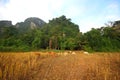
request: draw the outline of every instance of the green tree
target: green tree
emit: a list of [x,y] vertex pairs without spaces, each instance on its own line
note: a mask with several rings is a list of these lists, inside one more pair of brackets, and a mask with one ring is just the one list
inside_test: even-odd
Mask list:
[[99,51],[100,51],[101,45],[101,41],[102,37],[101,39],[101,34],[99,30],[95,29],[92,29],[92,30],[86,33],[85,32],[86,39],[88,42],[89,47],[90,46],[92,50]]
[[49,21],[49,23],[45,25],[42,29],[42,31],[46,34],[44,35],[48,35],[49,39],[49,46],[47,47],[54,49],[65,49],[66,45],[65,39],[66,41],[68,37],[69,38],[75,38],[78,33],[79,33],[79,29],[78,25],[77,25],[73,23],[72,23],[70,19],[67,19],[64,15],[62,16],[58,17],[60,18],[55,18]]

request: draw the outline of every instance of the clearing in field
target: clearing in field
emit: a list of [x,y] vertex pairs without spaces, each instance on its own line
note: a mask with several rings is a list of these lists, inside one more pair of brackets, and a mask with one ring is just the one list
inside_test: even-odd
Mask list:
[[22,53],[24,52],[18,53],[0,53],[0,80],[120,80],[120,54],[118,53],[97,53],[91,54],[79,51],[66,51],[64,52],[28,52]]

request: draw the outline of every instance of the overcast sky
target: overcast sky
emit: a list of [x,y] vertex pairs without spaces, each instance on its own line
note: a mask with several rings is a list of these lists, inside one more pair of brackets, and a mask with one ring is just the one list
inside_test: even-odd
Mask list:
[[89,31],[91,28],[95,28],[103,26],[103,25],[109,21],[113,21],[118,20],[120,19],[120,0],[0,0],[0,20],[12,20],[13,24],[16,24],[16,22],[20,22],[25,20],[26,18],[31,17],[38,17],[47,22],[53,18],[60,17],[58,16],[64,15],[68,18],[71,18],[72,22],[79,25],[80,31],[83,32]]

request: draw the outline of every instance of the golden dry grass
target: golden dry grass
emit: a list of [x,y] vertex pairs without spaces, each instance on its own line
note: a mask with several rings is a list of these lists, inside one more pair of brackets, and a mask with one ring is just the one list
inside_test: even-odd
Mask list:
[[83,54],[83,52],[79,51],[75,51],[76,54],[74,55],[70,54],[66,56],[66,55],[63,54],[67,52],[62,52],[60,56],[56,53],[55,53],[51,55],[51,52],[31,52],[7,53],[0,53],[0,80],[120,80],[120,53],[97,53],[86,55],[88,54]]

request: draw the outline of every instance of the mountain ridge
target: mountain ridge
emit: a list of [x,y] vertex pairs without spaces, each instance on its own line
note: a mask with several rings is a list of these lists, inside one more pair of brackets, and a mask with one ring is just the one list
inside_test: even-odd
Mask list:
[[43,27],[44,24],[46,24],[46,22],[39,18],[35,17],[30,17],[26,19],[25,18],[24,22],[20,22],[16,23],[15,27],[16,25],[16,29],[17,28],[21,31],[26,31],[30,29],[35,29]]

